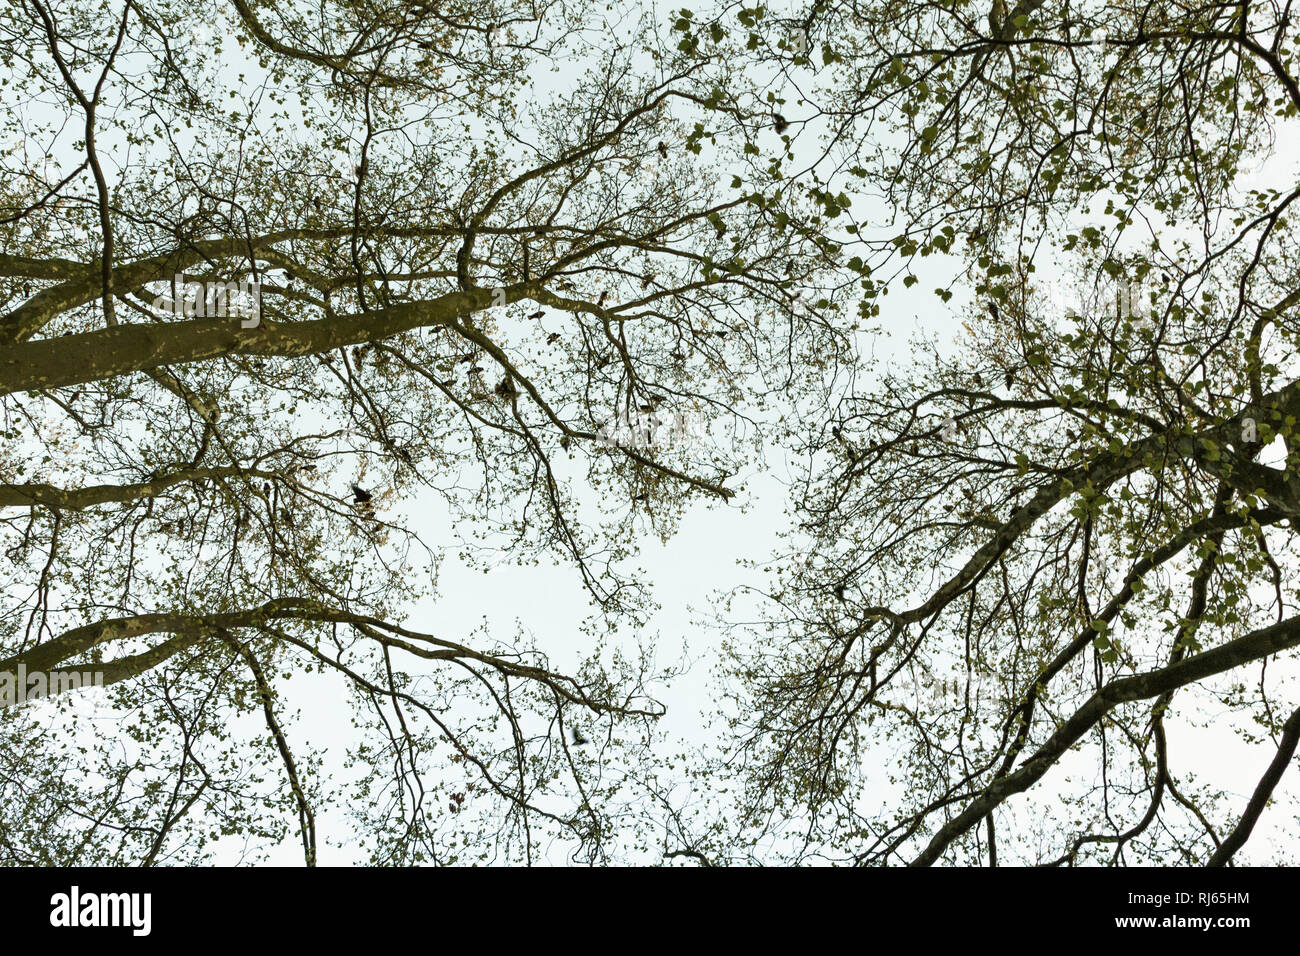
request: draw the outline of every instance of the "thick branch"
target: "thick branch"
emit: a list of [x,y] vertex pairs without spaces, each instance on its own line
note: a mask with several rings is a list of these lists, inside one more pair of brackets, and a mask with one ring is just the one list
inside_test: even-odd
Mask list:
[[1291,618],[1155,671],[1115,680],[1102,687],[1053,734],[1033,756],[1014,773],[992,783],[956,817],[943,826],[911,866],[933,865],[950,844],[1011,795],[1026,790],[1055,766],[1060,757],[1119,704],[1151,698],[1274,653],[1300,645],[1300,618]]

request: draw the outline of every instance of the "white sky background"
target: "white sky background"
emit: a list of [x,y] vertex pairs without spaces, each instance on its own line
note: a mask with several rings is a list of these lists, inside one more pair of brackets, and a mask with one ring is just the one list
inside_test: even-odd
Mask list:
[[[691,670],[657,695],[669,707],[660,727],[672,738],[700,748],[718,742],[702,716],[714,708],[710,681],[722,635],[703,623],[713,615],[720,595],[745,586],[765,586],[764,576],[741,565],[742,560],[763,561],[777,546],[777,534],[788,527],[787,467],[780,449],[772,447],[766,460],[728,482],[744,489],[730,504],[696,498],[675,536],[664,544],[647,528],[634,562],[660,606],[641,632],[657,643],[657,659],[665,665],[689,657]],[[458,559],[461,542],[437,497],[406,502],[389,516],[409,515],[410,526],[430,545],[443,547],[436,600],[416,605],[402,623],[453,640],[481,643],[473,633],[486,623],[488,635],[509,641],[522,627],[562,672],[589,651],[581,626],[591,615],[590,599],[572,565],[558,562],[522,567],[502,560],[486,574]],[[882,301],[882,323],[890,335],[862,343],[864,348],[906,363],[910,336],[919,331],[949,340],[958,334],[969,293],[960,287],[950,303],[944,304],[930,291],[951,281],[953,262],[936,256],[913,265],[921,281],[909,291],[897,284]],[[1187,754],[1195,751],[1198,772],[1205,782],[1247,795],[1274,754],[1271,744],[1247,748],[1225,722],[1192,728],[1177,718],[1168,725],[1171,763],[1187,766]],[[304,740],[338,758],[353,732],[340,680],[298,676],[291,681],[283,700],[301,708],[302,718],[288,726],[289,740]],[[1295,849],[1295,818],[1288,803],[1266,811],[1239,861],[1271,862],[1275,848]],[[318,814],[317,826],[322,866],[361,862],[357,848],[334,846],[350,832],[347,819],[337,811]],[[1293,129],[1263,173],[1267,178],[1294,183],[1300,142]],[[1085,769],[1066,763],[1029,792],[1009,802],[1007,811],[1023,819],[1025,802],[1051,792],[1065,773]],[[536,99],[559,94],[570,76],[539,70],[533,75]],[[270,863],[301,865],[301,844],[294,828],[270,858]],[[230,42],[222,55],[232,72],[256,68],[238,57],[239,48]],[[1284,776],[1278,793],[1300,794],[1295,771]],[[217,860],[235,863],[240,846],[231,840]],[[631,646],[638,635],[624,627],[619,638]],[[799,106],[783,109],[789,119],[800,118]],[[855,215],[866,219],[864,205],[854,204]]]

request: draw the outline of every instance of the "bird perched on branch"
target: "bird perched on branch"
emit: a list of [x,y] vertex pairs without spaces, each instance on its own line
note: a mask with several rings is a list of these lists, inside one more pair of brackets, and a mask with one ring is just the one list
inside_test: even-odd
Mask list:
[[357,484],[353,483],[349,486],[353,494],[353,502],[359,505],[363,505],[372,502],[373,495]]

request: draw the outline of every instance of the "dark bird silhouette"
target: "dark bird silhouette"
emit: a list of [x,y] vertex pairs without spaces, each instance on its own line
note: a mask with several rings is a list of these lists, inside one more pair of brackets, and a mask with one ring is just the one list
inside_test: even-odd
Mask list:
[[372,500],[373,495],[354,482],[349,486],[353,494],[353,501],[357,504],[369,504]]
[[535,312],[530,314],[527,318],[534,319],[539,319],[545,316],[545,310],[539,310]]
[[666,158],[668,157],[669,152],[667,144],[663,141],[659,141],[657,145],[657,149],[661,157]]
[[589,740],[576,728],[571,728],[572,743],[576,746],[582,746],[588,744]]
[[778,134],[784,134],[789,127],[789,123],[782,114],[775,112],[772,114],[773,122],[773,127]]
[[989,303],[988,310],[994,319],[999,319],[999,309],[996,303]]
[[548,345],[553,344],[560,339],[560,332],[554,332],[548,336],[546,341]]
[[1015,382],[1015,372],[1012,370],[1008,370],[1005,375],[1005,387],[1008,389],[1012,388]]
[[603,308],[607,300],[608,295],[608,291],[602,291],[598,298],[597,305],[599,308]]
[[509,398],[519,395],[518,391],[509,375],[506,375],[501,382],[497,384],[494,390],[495,394],[504,398]]

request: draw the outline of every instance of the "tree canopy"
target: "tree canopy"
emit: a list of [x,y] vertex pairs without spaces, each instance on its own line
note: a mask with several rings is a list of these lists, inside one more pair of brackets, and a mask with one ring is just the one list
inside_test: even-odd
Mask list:
[[[894,210],[887,262],[907,286],[936,271],[920,262],[932,254],[957,264],[936,296],[964,318],[955,342],[921,339],[906,362],[882,362],[870,386],[852,390],[805,446],[811,465],[796,492],[802,527],[773,595],[775,610],[758,645],[737,644],[742,742],[750,764],[748,807],[755,821],[799,820],[797,850],[865,863],[1226,863],[1242,845],[1294,753],[1300,726],[1288,653],[1300,640],[1293,576],[1297,400],[1295,232],[1288,211],[1298,194],[1287,150],[1300,106],[1290,8],[1277,4],[1022,3],[989,14],[968,4],[816,4],[803,24],[836,77],[805,115],[829,119],[832,140]],[[1202,740],[1213,722],[1270,751],[1255,778],[1227,788],[1207,780]],[[857,261],[865,275],[882,253],[868,243]]]
[[[1300,735],[1294,673],[1300,388],[1293,140],[1300,97],[1288,4],[866,2],[658,9],[636,3],[265,2],[257,0],[22,1],[0,11],[4,83],[0,274],[0,543],[6,554],[0,673],[102,676],[108,705],[87,715],[75,691],[0,711],[0,858],[9,863],[175,863],[258,856],[289,839],[313,865],[332,838],[316,828],[323,807],[343,808],[369,861],[392,864],[567,859],[914,864],[1229,863],[1275,797]],[[725,640],[717,741],[670,756],[657,728],[662,669],[618,628],[645,620],[655,594],[630,565],[641,541],[673,535],[696,502],[736,508],[744,471],[788,463],[790,522],[769,514],[773,552],[750,554],[755,599],[718,604]],[[438,590],[439,553],[410,515],[435,512],[462,537],[462,559],[564,565],[591,597],[584,663],[563,669],[543,641],[445,632],[411,610]],[[345,687],[352,731],[332,741],[293,717],[304,680]],[[1200,744],[1215,726],[1234,730],[1259,770],[1231,787],[1207,778]],[[328,747],[347,748],[350,779],[323,772]]]

